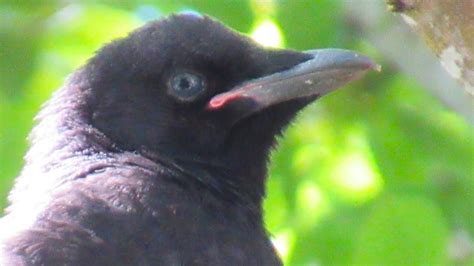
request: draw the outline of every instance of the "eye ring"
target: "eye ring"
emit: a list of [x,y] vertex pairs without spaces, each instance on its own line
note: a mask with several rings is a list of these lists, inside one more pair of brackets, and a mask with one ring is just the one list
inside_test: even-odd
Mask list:
[[180,72],[171,76],[168,81],[168,94],[169,94],[178,100],[182,102],[192,102],[194,101],[205,92],[206,84],[205,79],[201,75],[190,72]]

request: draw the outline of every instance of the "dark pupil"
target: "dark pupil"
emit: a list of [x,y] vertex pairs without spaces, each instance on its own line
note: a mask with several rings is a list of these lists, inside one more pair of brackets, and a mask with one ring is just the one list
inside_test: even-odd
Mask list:
[[182,101],[192,101],[194,100],[205,91],[204,88],[204,83],[203,79],[199,76],[194,74],[188,73],[182,73],[174,76],[170,81],[170,85],[169,89],[171,89],[170,93],[175,97]]
[[178,84],[178,89],[181,90],[186,90],[190,89],[191,85],[191,80],[187,77],[183,77],[179,79]]

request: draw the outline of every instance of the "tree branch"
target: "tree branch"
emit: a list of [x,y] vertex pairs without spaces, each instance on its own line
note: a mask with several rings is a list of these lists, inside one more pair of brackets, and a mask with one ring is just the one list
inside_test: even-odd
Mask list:
[[[461,85],[454,81],[441,66],[438,59],[433,55],[413,32],[406,25],[386,11],[384,4],[380,1],[363,1],[345,0],[346,12],[351,24],[356,28],[384,55],[386,59],[396,64],[402,71],[415,78],[426,88],[450,108],[455,111],[474,124],[473,94],[465,92],[472,89],[470,81],[474,72],[472,66],[472,52],[467,52],[459,55],[466,55],[468,59],[463,59],[461,77],[466,79],[462,81],[467,90],[463,90]],[[408,4],[417,0],[399,0],[390,2],[403,2],[402,6],[392,5],[392,10],[410,10],[414,12],[414,6]],[[429,0],[425,1],[419,0],[423,2],[431,3],[438,2],[467,2],[471,0]],[[464,41],[465,48],[474,45],[474,41],[468,44]],[[473,23],[465,28],[473,27]],[[474,34],[474,29],[469,34]],[[447,50],[448,56],[451,50]],[[457,63],[462,61],[453,60]],[[405,19],[409,16],[404,15]]]

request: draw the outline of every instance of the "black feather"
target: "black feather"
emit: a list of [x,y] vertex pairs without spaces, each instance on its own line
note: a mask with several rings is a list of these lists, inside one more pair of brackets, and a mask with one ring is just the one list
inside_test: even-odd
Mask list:
[[[234,123],[228,123],[233,110],[210,113],[204,107],[212,97],[248,80],[290,68],[308,59],[307,55],[293,51],[265,49],[244,36],[230,30],[210,18],[187,15],[177,15],[151,23],[104,47],[83,67],[73,74],[44,107],[37,118],[38,122],[30,137],[31,148],[26,157],[26,164],[11,194],[8,213],[1,221],[2,236],[0,261],[8,265],[281,265],[262,222],[262,203],[268,154],[275,142],[275,137],[310,99],[302,99],[277,105]],[[168,78],[178,71],[193,71],[205,76],[207,87],[205,93],[194,102],[183,104],[166,93]]]

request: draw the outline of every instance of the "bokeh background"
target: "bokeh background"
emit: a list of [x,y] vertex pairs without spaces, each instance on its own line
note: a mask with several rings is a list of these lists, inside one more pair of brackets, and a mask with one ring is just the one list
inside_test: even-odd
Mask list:
[[[382,73],[374,73],[322,99],[305,110],[287,131],[278,150],[273,153],[265,212],[266,223],[276,247],[287,265],[474,265],[474,128],[465,115],[445,106],[432,90],[439,82],[429,82],[440,79],[452,85],[448,76],[439,68],[437,60],[422,60],[417,57],[428,51],[421,44],[411,45],[419,38],[404,30],[402,21],[389,13],[381,0],[325,1],[250,1],[224,0],[193,1],[189,0],[169,1],[65,1],[61,0],[31,1],[26,0],[8,1],[0,1],[0,211],[7,205],[7,194],[22,166],[27,144],[26,137],[33,125],[33,118],[41,106],[72,71],[85,62],[103,44],[153,19],[157,19],[173,12],[197,12],[209,14],[242,33],[248,34],[264,45],[305,49],[328,47],[354,49],[375,58],[383,67]],[[403,27],[399,34],[387,34],[394,27]],[[369,18],[370,29],[360,20]],[[387,35],[391,38],[384,44]]]

